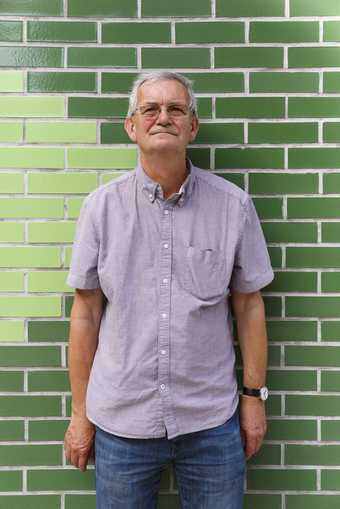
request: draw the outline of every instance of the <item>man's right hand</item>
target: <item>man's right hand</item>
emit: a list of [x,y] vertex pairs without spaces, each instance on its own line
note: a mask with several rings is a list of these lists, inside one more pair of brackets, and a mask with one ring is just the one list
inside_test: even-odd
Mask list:
[[85,417],[72,417],[64,438],[64,445],[66,460],[82,471],[86,471],[87,464],[90,457],[93,446],[95,434],[95,425]]

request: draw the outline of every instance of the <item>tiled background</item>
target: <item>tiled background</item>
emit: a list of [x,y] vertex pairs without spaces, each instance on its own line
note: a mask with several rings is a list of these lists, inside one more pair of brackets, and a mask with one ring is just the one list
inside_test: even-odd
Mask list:
[[[91,509],[95,507],[93,466],[84,474],[66,464],[61,447],[71,405],[66,363],[69,314],[73,292],[65,283],[77,217],[84,195],[135,165],[136,152],[121,127],[127,108],[127,91],[136,73],[142,69],[171,68],[192,77],[199,100],[201,131],[189,153],[194,163],[240,185],[252,194],[265,232],[277,278],[264,292],[270,343],[268,383],[272,393],[268,403],[269,429],[265,445],[249,466],[246,509],[337,509],[340,505],[340,43],[340,0],[94,0],[0,0],[0,351],[0,509]],[[170,471],[163,472],[159,509],[179,508],[175,481]]]

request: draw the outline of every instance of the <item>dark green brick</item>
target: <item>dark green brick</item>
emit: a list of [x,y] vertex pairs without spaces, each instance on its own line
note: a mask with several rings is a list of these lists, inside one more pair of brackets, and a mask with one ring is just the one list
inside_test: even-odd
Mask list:
[[124,143],[132,143],[127,134],[124,128],[124,124],[112,123],[102,123],[100,128],[101,138],[101,144]]
[[281,298],[279,297],[270,297],[264,296],[263,298],[265,306],[266,316],[269,317],[280,317],[281,315]]
[[275,444],[276,445],[270,444],[264,444],[258,452],[252,457],[248,461],[248,465],[280,465],[280,446]]
[[205,169],[209,170],[211,165],[210,164],[210,149],[202,148],[190,148],[187,150],[187,154],[190,159],[194,165],[199,167]]
[[249,187],[250,193],[255,194],[309,194],[318,193],[318,175],[314,173],[304,174],[276,173],[249,173]]
[[327,194],[331,194],[335,193],[338,194],[340,187],[340,173],[325,173],[323,176],[323,188],[325,193]]
[[6,21],[1,21],[0,24],[0,41],[13,42],[21,42],[22,40],[22,23],[20,22]]
[[325,93],[339,93],[340,91],[340,73],[334,72],[324,72],[323,84],[323,88]]
[[121,98],[109,98],[103,97],[99,98],[85,97],[70,97],[68,104],[69,117],[82,118],[125,118],[128,107],[128,100]]
[[276,272],[274,280],[266,289],[266,291],[275,292],[317,292],[317,273],[307,272],[285,272]]
[[60,392],[70,391],[68,371],[36,371],[28,373],[28,391],[34,391],[53,392],[62,391]]
[[[28,445],[24,444],[16,445],[13,444],[9,445],[0,445],[0,466],[17,466],[56,465],[61,464],[62,454],[62,449],[61,445],[54,445],[50,444],[46,445]],[[31,506],[35,508],[38,506]]]
[[340,198],[320,197],[313,198],[288,198],[287,202],[288,218],[335,218],[335,219],[339,218],[339,214]]
[[322,340],[325,341],[340,341],[340,321],[322,321],[321,324],[321,332]]
[[22,473],[19,471],[1,471],[0,474],[0,492],[3,491],[9,492],[14,491],[21,491],[22,489]]
[[207,118],[211,118],[212,116],[212,105],[211,98],[207,97],[201,97],[203,98],[198,98],[198,117],[202,119]]
[[291,169],[302,169],[306,168],[321,169],[327,168],[334,169],[340,168],[340,148],[288,148],[288,167]]
[[244,190],[245,189],[244,174],[236,173],[222,173],[214,172],[214,174],[229,181],[233,183],[239,187]]
[[286,464],[299,465],[338,465],[340,449],[340,446],[332,445],[294,445],[288,444],[286,447]]
[[97,42],[96,23],[77,22],[30,21],[28,21],[27,36],[28,41],[70,42]]
[[340,496],[332,495],[326,495],[322,494],[308,495],[305,494],[301,495],[286,495],[286,509],[321,509],[321,507],[326,509],[338,509],[340,505]]
[[283,169],[284,165],[284,154],[283,149],[279,148],[228,148],[226,149],[223,148],[215,150],[215,168],[241,169],[245,168],[254,169]]
[[137,0],[115,0],[114,2],[111,0],[97,0],[94,2],[85,2],[82,0],[68,0],[68,16],[73,16],[78,17],[82,16],[89,17],[93,16],[96,17],[130,17],[137,16]]
[[286,415],[309,416],[340,416],[340,396],[312,395],[286,395]]
[[261,219],[277,219],[282,218],[282,209],[283,203],[282,199],[278,198],[254,198],[253,201],[256,208],[258,214]]
[[96,499],[95,495],[66,495],[65,498],[65,509],[96,509]]
[[244,24],[239,22],[185,22],[181,23],[176,23],[176,43],[182,44],[193,43],[241,43],[245,41],[245,33]]
[[68,341],[69,333],[69,321],[28,321],[28,338],[29,342],[54,341]]
[[290,346],[286,346],[286,365],[302,366],[329,367],[336,367],[340,366],[340,359],[337,353],[339,349],[335,346],[327,346],[323,345],[317,346],[296,346],[292,345]]
[[304,440],[317,440],[317,421],[304,419],[303,420],[289,419],[285,419],[275,420],[271,419],[267,421],[267,432],[265,436],[266,440],[275,440],[284,441],[289,440],[293,441]]
[[273,268],[281,268],[282,266],[282,248],[278,247],[267,246],[268,251],[269,253],[271,264]]
[[317,374],[316,370],[305,371],[298,371],[283,369],[285,370],[271,370],[271,369],[267,371],[267,385],[271,391],[312,391],[317,389]]
[[337,470],[330,470],[326,469],[328,470],[322,470],[321,473],[321,489],[324,490],[334,491],[339,491],[340,485],[340,478],[339,471]]
[[340,22],[338,21],[325,21],[324,23],[323,40],[326,42],[340,42]]
[[269,97],[265,98],[251,97],[236,97],[232,98],[216,98],[216,117],[247,118],[279,118],[284,116],[284,99],[280,97]]
[[316,490],[316,470],[280,469],[271,470],[267,469],[253,469],[248,472],[247,480],[248,479],[247,485],[248,489],[257,490],[266,490],[293,491]]
[[51,47],[47,48],[37,47],[8,47],[0,46],[0,67],[62,67],[63,63],[63,49]]
[[248,127],[249,131],[248,141],[253,144],[260,143],[286,144],[293,143],[318,143],[318,125],[315,123],[286,123],[288,122],[276,123],[266,122],[264,123],[250,123]]
[[195,143],[216,144],[233,144],[235,143],[240,144],[244,142],[243,129],[243,124],[239,124],[233,123],[229,124],[225,123],[201,123],[198,134],[195,140]]
[[279,67],[283,67],[283,48],[273,47],[215,47],[215,68],[238,67],[252,67],[250,68],[258,67],[262,68]]
[[67,469],[59,470],[53,469],[55,470],[36,470],[28,471],[27,480],[27,489],[30,491],[57,491],[90,490],[94,490],[95,488],[94,470],[87,470],[86,472],[82,472],[79,470],[73,470]]
[[[327,318],[340,317],[340,312],[339,299],[335,297],[286,297],[286,316],[297,317],[301,316],[308,317],[323,317]],[[321,263],[316,261],[315,264]]]
[[321,391],[326,392],[340,392],[340,382],[339,371],[322,371],[321,374]]
[[45,367],[49,366],[51,367],[60,366],[61,358],[60,348],[56,346],[44,346],[34,347],[20,345],[20,347],[14,346],[1,346],[1,350],[0,365],[4,367],[27,367],[34,366]]
[[68,51],[68,61],[67,63],[68,67],[136,67],[136,50],[133,48],[111,48],[107,47],[103,48],[98,47],[94,48],[89,48],[71,47]]
[[323,221],[322,226],[322,242],[337,243],[339,242],[340,236],[340,222],[338,223],[324,223]]
[[102,26],[102,43],[127,44],[160,43],[167,43],[171,42],[171,25],[168,23],[138,23],[134,22],[130,23],[104,23]]
[[136,73],[117,72],[115,73],[102,72],[102,92],[106,93],[108,92],[123,93],[127,93],[131,90],[134,79],[138,76]]
[[262,72],[250,73],[250,93],[309,93],[318,92],[319,88],[319,77],[317,73],[305,72],[307,73],[297,72],[288,72],[285,71],[281,72]]
[[75,93],[88,92],[96,92],[96,77],[95,73],[79,72],[28,72],[28,92],[71,92]]
[[244,92],[244,77],[243,73],[237,72],[220,72],[213,70],[205,73],[194,72],[192,73],[182,73],[188,78],[193,81],[193,87],[196,93],[209,93],[238,92]]
[[0,392],[19,392],[23,390],[24,378],[24,373],[19,371],[5,371],[0,373]]
[[[316,223],[296,223],[288,222],[290,223],[276,222],[270,223],[264,222],[262,226],[267,242],[317,242],[317,227]],[[295,273],[297,277],[299,275]]]
[[60,509],[60,496],[54,495],[10,495],[8,496],[2,495],[0,505],[1,509]]
[[331,292],[340,293],[340,272],[336,272],[332,271],[333,272],[328,272],[322,273],[322,281],[321,279],[322,292]]
[[300,47],[290,47],[288,50],[288,66],[291,68],[303,67],[307,68],[312,67],[338,67],[340,55],[340,47],[310,47],[306,48]]
[[290,16],[340,16],[340,5],[338,0],[325,0],[321,2],[315,2],[308,0],[290,0]]
[[317,321],[288,320],[286,319],[282,320],[268,321],[266,322],[268,338],[271,341],[317,341]]
[[73,303],[74,297],[72,296],[68,296],[66,297],[65,298],[65,315],[66,317],[70,317],[70,315]]
[[39,16],[58,16],[62,14],[63,6],[63,0],[49,0],[47,3],[46,0],[0,0],[0,15],[14,15]]
[[171,3],[166,0],[159,0],[156,3],[152,0],[143,0],[142,5],[142,16],[149,17],[154,17],[158,16],[165,17],[175,17],[188,16],[192,17],[201,16],[210,16],[211,12],[211,4],[209,0],[195,0],[195,2],[184,2],[180,0],[173,0]]
[[69,420],[53,420],[45,419],[41,421],[37,420],[33,420],[29,421],[29,441],[63,441],[65,433],[69,423]]
[[25,417],[29,416],[33,417],[40,416],[56,416],[61,414],[61,401],[60,397],[54,396],[29,396],[25,395],[23,396],[0,396],[0,416],[19,417]]
[[322,440],[327,441],[339,441],[340,425],[340,420],[325,420],[321,421],[321,436]]
[[282,21],[268,22],[270,21],[260,22],[250,22],[250,42],[257,43],[276,43],[283,42],[281,43],[297,42],[319,42],[319,26],[318,22],[286,21]]
[[5,420],[0,422],[0,441],[23,441],[25,432],[24,429],[24,420]]
[[323,141],[326,143],[339,143],[340,141],[340,123],[338,122],[325,122],[323,125]]
[[338,98],[328,97],[288,97],[288,117],[314,117],[319,118],[330,117],[340,117],[340,102]]
[[281,396],[277,395],[272,395],[269,399],[266,404],[266,412],[267,416],[280,416],[281,414]]
[[217,0],[216,9],[217,16],[236,17],[259,17],[284,16],[284,0],[244,0],[240,2],[239,0],[228,0],[227,2],[224,0]]
[[266,508],[275,509],[281,509],[281,495],[253,494],[246,493],[244,499],[244,509],[262,509]]
[[142,48],[142,62],[143,68],[169,68],[173,69],[180,68],[210,68],[210,52],[208,48]]

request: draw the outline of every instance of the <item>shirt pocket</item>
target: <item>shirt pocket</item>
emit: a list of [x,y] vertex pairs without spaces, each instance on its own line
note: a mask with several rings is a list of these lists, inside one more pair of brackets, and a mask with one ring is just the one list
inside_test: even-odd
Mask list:
[[227,285],[226,282],[226,264],[225,255],[222,251],[211,248],[205,248],[193,246],[187,246],[185,256],[185,262],[183,274],[183,285],[186,290],[195,296],[204,300],[208,300],[221,295],[225,293]]

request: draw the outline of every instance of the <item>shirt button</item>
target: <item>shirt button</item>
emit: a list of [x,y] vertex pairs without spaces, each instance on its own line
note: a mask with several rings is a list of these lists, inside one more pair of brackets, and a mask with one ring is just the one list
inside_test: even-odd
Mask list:
[[168,283],[168,279],[166,278],[164,278],[163,281],[163,283],[167,284]]
[[169,210],[165,209],[164,212],[165,215],[168,215],[169,214]]
[[151,194],[149,194],[149,198],[152,199],[153,197],[153,195]]
[[165,355],[166,354],[166,350],[162,349],[161,352],[162,355]]
[[163,390],[164,391],[166,387],[164,384],[161,384],[160,386],[161,390]]
[[166,318],[167,316],[167,314],[166,313],[162,313],[161,317],[162,315],[162,318]]
[[164,245],[165,250],[166,249],[170,246],[166,243]]

